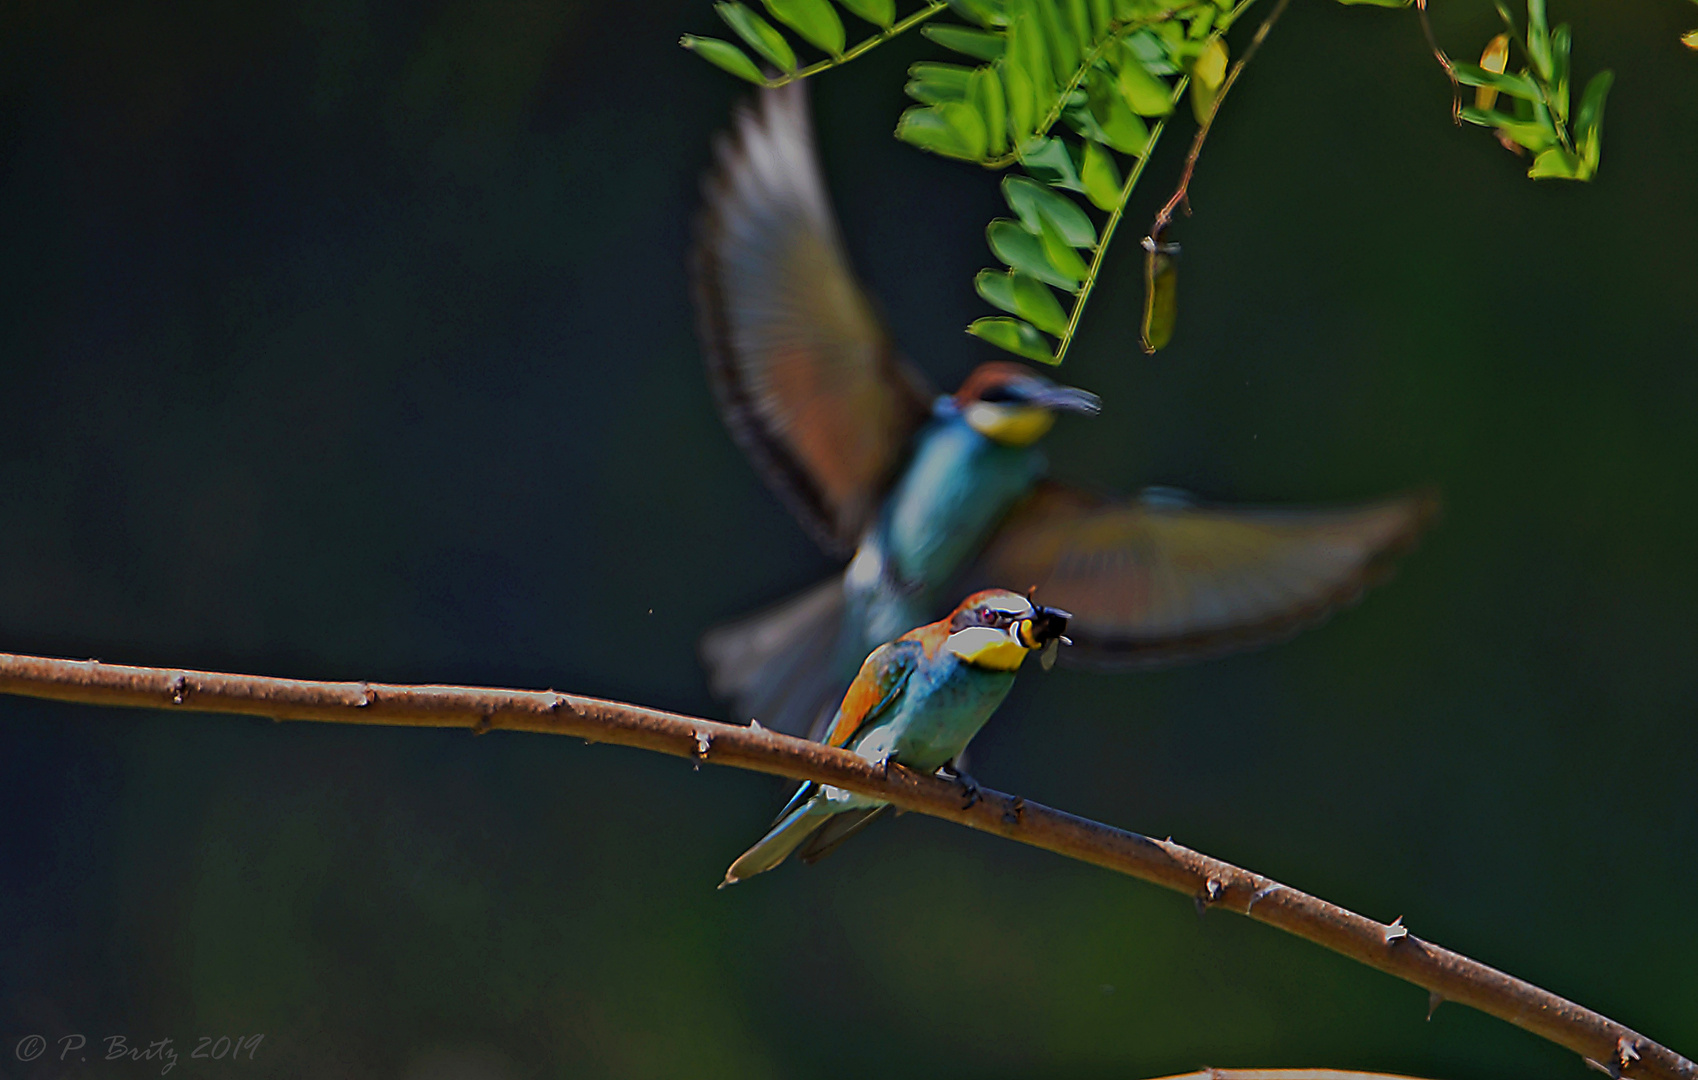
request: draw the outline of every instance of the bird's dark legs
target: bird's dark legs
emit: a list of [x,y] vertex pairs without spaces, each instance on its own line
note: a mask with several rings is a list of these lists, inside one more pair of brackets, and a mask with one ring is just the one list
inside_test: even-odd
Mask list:
[[964,798],[963,809],[969,809],[980,800],[980,787],[977,781],[963,769],[960,755],[938,769],[938,774],[957,783],[962,789]]

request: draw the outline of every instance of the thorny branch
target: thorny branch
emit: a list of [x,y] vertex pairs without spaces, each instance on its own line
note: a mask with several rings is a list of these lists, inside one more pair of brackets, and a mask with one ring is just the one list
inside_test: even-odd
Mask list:
[[[823,782],[1136,877],[1282,929],[1425,988],[1437,1001],[1464,1003],[1575,1051],[1613,1077],[1698,1080],[1698,1064],[1597,1013],[1415,936],[1400,922],[1381,923],[1177,844],[1120,830],[986,788],[966,807],[957,784],[897,767],[885,769],[850,752],[767,731],[553,691],[321,682],[127,666],[0,654],[0,693],[100,705],[253,715],[276,719],[420,727],[462,727],[479,733],[499,729],[575,736],[798,779]],[[1254,1074],[1222,1071],[1217,1077],[1247,1080]]]

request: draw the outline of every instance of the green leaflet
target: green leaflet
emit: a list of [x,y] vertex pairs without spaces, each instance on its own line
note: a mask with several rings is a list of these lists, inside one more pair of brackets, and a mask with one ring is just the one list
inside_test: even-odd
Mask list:
[[962,17],[981,26],[997,26],[1006,25],[1007,19],[1004,4],[999,0],[949,0],[949,7]]
[[1058,337],[1065,333],[1068,322],[1067,315],[1049,286],[1034,278],[1015,272],[1011,279],[1011,292],[1017,314],[1041,330]]
[[979,114],[983,122],[987,143],[987,150],[990,154],[999,156],[1005,153],[1008,147],[1006,110],[1003,83],[994,67],[986,66],[974,70],[969,79],[967,101]]
[[1452,66],[1458,82],[1468,86],[1489,87],[1514,97],[1529,101],[1541,101],[1541,92],[1539,86],[1534,80],[1524,75],[1497,74],[1473,64],[1454,60]]
[[895,19],[894,0],[836,0],[839,4],[858,17],[883,29],[890,29]]
[[1019,319],[1004,317],[986,317],[977,320],[968,327],[968,332],[985,340],[1001,349],[1030,359],[1052,364],[1056,362],[1047,342],[1037,330],[1029,324]]
[[1065,142],[1057,138],[1042,138],[1026,144],[1022,149],[1020,160],[1030,174],[1051,186],[1084,192],[1076,166]]
[[1588,177],[1597,170],[1601,154],[1601,132],[1606,98],[1613,81],[1613,71],[1606,69],[1595,74],[1585,88],[1577,114],[1576,126],[1578,150]]
[[1003,180],[1002,188],[1006,201],[1026,229],[1035,234],[1041,232],[1043,222],[1047,220],[1065,243],[1073,247],[1093,247],[1096,242],[1095,230],[1088,216],[1071,200],[1026,177],[1010,176]]
[[1080,178],[1087,197],[1100,211],[1112,211],[1119,203],[1121,179],[1119,170],[1112,156],[1100,144],[1093,142],[1086,145],[1080,169]]
[[1007,44],[1004,35],[990,31],[947,24],[926,25],[922,30],[922,35],[944,47],[986,62],[997,60],[1003,56]]
[[845,43],[845,28],[829,0],[763,0],[763,4],[774,18],[788,26],[805,40],[835,57],[842,54]]
[[1002,78],[1010,139],[1016,145],[1023,143],[1032,133],[1038,118],[1036,106],[1036,90],[1022,66],[1016,63],[1006,62],[1002,66]]
[[1072,279],[1072,284],[1065,286],[1071,291],[1075,290],[1080,282],[1089,275],[1089,269],[1074,247],[1067,242],[1053,222],[1046,217],[1040,223],[1040,241],[1048,262],[1063,276]]
[[1139,116],[1156,117],[1169,115],[1172,108],[1172,88],[1149,71],[1145,63],[1130,45],[1122,44],[1123,57],[1116,76],[1119,90],[1131,110]]
[[975,289],[981,297],[994,306],[1021,317],[1043,331],[1059,336],[1066,332],[1067,314],[1049,287],[1037,279],[1017,271],[1001,272],[987,269],[979,272],[975,279]]
[[1015,272],[983,269],[975,277],[975,289],[979,296],[995,307],[1013,313],[1017,311],[1014,297],[1012,284]]
[[1150,134],[1144,123],[1133,111],[1118,90],[1118,86],[1104,73],[1093,69],[1087,80],[1089,109],[1101,133],[1100,141],[1120,152],[1140,158],[1147,152]]
[[910,81],[904,91],[921,103],[932,104],[948,101],[962,101],[966,99],[969,80],[975,70],[964,66],[932,62],[921,62],[911,66],[909,70]]
[[753,61],[734,44],[718,39],[685,34],[679,41],[682,46],[700,55],[711,63],[736,76],[758,85],[764,85],[765,79]]
[[783,71],[794,72],[797,67],[797,59],[787,40],[769,23],[740,2],[731,2],[715,3],[715,10],[724,22],[758,53]]
[[1004,263],[1041,281],[1070,291],[1078,287],[1082,275],[1070,276],[1050,261],[1049,248],[1041,237],[1032,233],[1015,221],[1007,219],[995,219],[987,228],[987,240],[992,250]]
[[901,115],[896,130],[896,137],[931,153],[972,161],[980,160],[986,152],[986,134],[983,122],[976,110],[962,102],[943,102],[935,105],[911,107]]

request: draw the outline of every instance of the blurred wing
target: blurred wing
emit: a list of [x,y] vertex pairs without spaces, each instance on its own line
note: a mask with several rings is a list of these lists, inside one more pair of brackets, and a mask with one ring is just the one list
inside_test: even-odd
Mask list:
[[874,514],[913,434],[929,415],[934,395],[920,375],[899,357],[848,267],[818,167],[802,82],[762,93],[755,106],[738,110],[734,131],[717,145],[718,168],[708,177],[692,267],[698,322],[713,389],[726,424],[768,482],[828,552],[847,555]]
[[1173,493],[1149,493],[1138,501],[1101,499],[1052,482],[1043,485],[1011,514],[974,571],[980,582],[1021,590],[1034,586],[1039,601],[1072,612],[1067,633],[1076,645],[1061,650],[1061,659],[1089,667],[1120,668],[1160,666],[1267,644],[1326,618],[1389,573],[1392,557],[1409,548],[1438,510],[1434,496],[1417,494],[1354,507],[1313,509],[1227,508],[1195,504]]
[[881,646],[868,656],[846,693],[824,741],[832,747],[843,747],[866,725],[877,719],[896,699],[924,653],[920,642],[900,639]]

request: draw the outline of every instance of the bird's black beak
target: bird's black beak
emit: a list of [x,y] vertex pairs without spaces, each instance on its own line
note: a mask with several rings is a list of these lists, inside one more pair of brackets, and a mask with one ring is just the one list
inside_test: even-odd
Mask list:
[[1063,640],[1070,613],[1059,609],[1040,606],[1036,606],[1032,614],[1022,621],[1019,634],[1022,644],[1031,649],[1040,649],[1054,641]]

